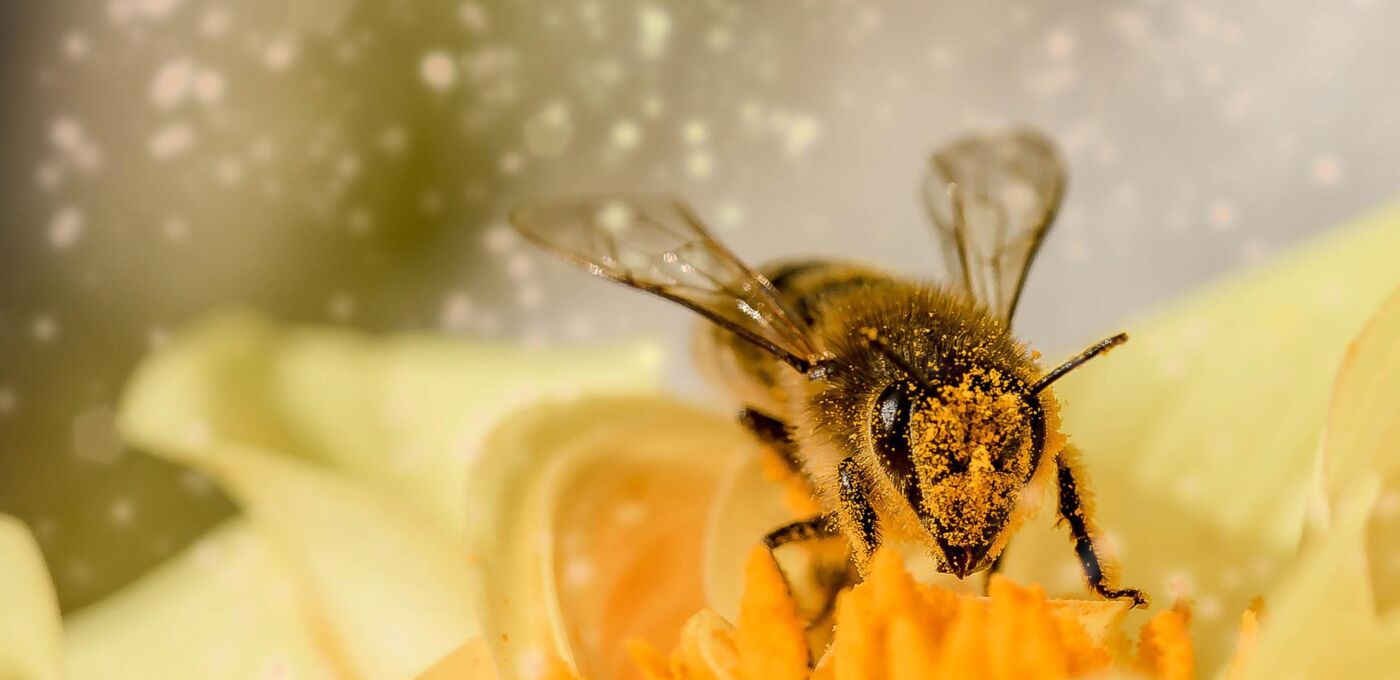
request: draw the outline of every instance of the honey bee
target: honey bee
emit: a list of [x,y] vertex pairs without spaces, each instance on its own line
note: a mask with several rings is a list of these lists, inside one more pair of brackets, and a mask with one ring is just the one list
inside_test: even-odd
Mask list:
[[960,139],[934,152],[921,192],[951,278],[942,284],[899,278],[863,264],[818,260],[779,263],[756,270],[744,264],[714,237],[685,203],[665,196],[625,195],[566,198],[521,205],[511,221],[527,239],[594,274],[678,303],[710,321],[699,338],[701,360],[743,406],[739,420],[804,478],[823,513],[776,528],[764,538],[768,547],[844,535],[857,572],[863,574],[871,555],[884,541],[914,541],[926,547],[940,571],[962,577],[1001,565],[999,558],[1027,511],[1031,487],[1053,487],[1089,587],[1098,596],[1147,605],[1143,591],[1113,586],[1099,557],[1075,454],[1061,433],[1053,384],[1073,369],[1127,340],[1125,333],[1103,340],[1048,372],[1009,328],[1028,270],[1061,204],[1065,183],[1064,163],[1052,142],[1034,131],[1015,130]]

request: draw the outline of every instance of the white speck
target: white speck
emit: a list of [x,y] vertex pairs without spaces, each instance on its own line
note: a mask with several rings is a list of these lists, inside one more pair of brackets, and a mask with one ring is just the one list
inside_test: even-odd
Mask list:
[[1184,599],[1191,599],[1195,591],[1195,584],[1193,576],[1186,572],[1174,572],[1167,576],[1164,590],[1171,594],[1173,599],[1181,600]]
[[648,95],[643,99],[642,106],[642,111],[645,116],[649,118],[657,118],[665,112],[665,102],[660,96],[654,95]]
[[526,148],[534,155],[547,157],[557,157],[565,151],[572,135],[572,128],[569,109],[563,102],[552,102],[524,123],[524,136]]
[[110,521],[114,526],[121,527],[125,527],[130,525],[134,519],[136,513],[134,503],[128,498],[121,498],[114,501],[109,508],[108,512]]
[[538,285],[532,282],[522,285],[517,292],[517,300],[521,307],[525,309],[533,309],[539,306],[544,297],[543,289]]
[[64,153],[80,170],[91,171],[99,167],[102,161],[102,151],[86,134],[79,122],[70,117],[63,116],[56,119],[50,128],[50,139],[54,146]]
[[150,328],[147,332],[146,339],[147,345],[150,349],[155,350],[162,348],[168,345],[170,340],[170,332],[166,329],[158,326]]
[[524,168],[525,164],[525,157],[520,153],[513,150],[503,153],[499,161],[499,167],[501,172],[508,176],[518,175]]
[[688,155],[686,162],[686,170],[689,175],[696,179],[704,179],[710,177],[714,171],[714,160],[712,155],[705,151],[697,151]]
[[614,519],[619,525],[626,526],[634,526],[640,523],[645,519],[647,512],[646,506],[637,502],[630,502],[618,505],[614,512]]
[[59,331],[59,326],[57,320],[50,315],[43,315],[35,317],[31,323],[31,335],[35,341],[44,344],[50,343],[57,338]]
[[62,42],[62,47],[65,54],[69,59],[78,60],[87,56],[90,50],[90,45],[86,36],[80,32],[73,32],[66,35]]
[[455,83],[457,76],[456,66],[450,55],[440,50],[435,50],[425,55],[422,59],[420,65],[420,77],[430,87],[436,90],[443,91],[449,88]]
[[65,174],[63,167],[59,162],[53,161],[49,161],[42,164],[36,169],[35,176],[36,184],[41,188],[47,190],[57,189],[62,182]]
[[358,156],[352,152],[345,152],[336,160],[335,167],[336,173],[342,178],[347,179],[351,179],[359,175],[361,166]]
[[1340,159],[1331,155],[1323,155],[1314,159],[1311,165],[1311,175],[1317,184],[1324,187],[1333,187],[1342,179],[1343,168]]
[[1224,606],[1218,597],[1210,596],[1198,598],[1193,613],[1199,614],[1202,620],[1207,621],[1214,621],[1219,619],[1224,611]]
[[1050,33],[1046,36],[1045,43],[1045,48],[1048,55],[1053,58],[1058,59],[1062,59],[1071,55],[1075,48],[1075,42],[1073,37],[1066,32],[1058,30]]
[[575,558],[567,561],[564,570],[564,582],[569,586],[575,589],[580,589],[586,587],[594,580],[595,570],[591,562],[585,559]]
[[218,37],[224,35],[227,31],[230,24],[228,11],[222,7],[212,7],[207,10],[202,17],[200,23],[200,29],[203,34],[208,37]]
[[473,308],[472,302],[466,293],[458,291],[452,294],[443,301],[439,314],[439,324],[444,330],[453,331],[462,331],[467,329],[472,318]]
[[136,0],[134,7],[149,19],[162,19],[170,15],[174,9],[181,4],[184,0]]
[[241,161],[235,158],[223,158],[217,164],[215,170],[215,176],[220,183],[225,186],[235,186],[241,183],[245,175],[244,165]]
[[537,648],[528,648],[523,650],[517,650],[516,663],[516,670],[519,675],[530,680],[538,680],[544,677],[545,672],[548,668],[547,657],[543,651]]
[[717,224],[723,229],[732,231],[736,229],[742,224],[744,217],[744,212],[742,206],[736,202],[731,200],[727,200],[720,203],[716,214]]
[[152,136],[148,144],[149,151],[153,157],[163,160],[170,159],[186,152],[194,145],[195,137],[193,129],[187,124],[177,120],[157,130]]
[[466,2],[459,7],[458,16],[459,21],[467,28],[479,34],[487,32],[490,28],[489,17],[485,9],[479,4],[475,2]]
[[188,234],[188,226],[184,219],[177,217],[171,217],[166,219],[162,225],[162,231],[167,238],[173,241],[180,241],[185,239]]
[[816,140],[820,133],[820,125],[816,119],[807,115],[798,114],[790,117],[786,120],[786,124],[782,126],[783,144],[785,152],[792,156],[800,155],[808,149]]
[[271,140],[264,138],[260,138],[254,142],[250,150],[250,157],[255,161],[261,163],[265,163],[274,159],[276,155],[276,148],[274,144]]
[[619,234],[630,228],[634,218],[633,210],[626,204],[618,201],[610,201],[599,210],[596,218],[600,226],[605,230],[614,234]]
[[716,26],[710,30],[706,37],[706,41],[709,48],[717,52],[723,52],[729,50],[733,43],[733,37],[731,33],[727,28],[720,26]]
[[223,76],[219,72],[210,70],[202,70],[195,78],[193,82],[193,91],[197,99],[205,104],[216,103],[223,98],[225,88]]
[[356,235],[363,235],[368,233],[374,225],[374,217],[372,213],[364,208],[355,208],[349,213],[347,226],[350,232]]
[[633,122],[629,120],[623,120],[615,123],[611,129],[610,136],[613,146],[622,151],[628,151],[633,149],[639,144],[641,136],[639,127]]
[[263,50],[263,61],[267,68],[274,71],[281,71],[287,69],[295,60],[297,51],[295,43],[289,38],[284,37],[270,42]]
[[708,140],[708,131],[707,127],[703,121],[692,120],[686,122],[682,128],[682,137],[685,143],[689,145],[696,146],[703,144]]
[[78,207],[68,206],[59,210],[51,221],[48,232],[48,238],[51,246],[59,250],[68,249],[77,243],[81,237],[84,226],[84,214]]
[[77,416],[72,422],[71,441],[74,457],[93,463],[110,464],[119,457],[124,449],[123,439],[117,427],[116,414],[112,407],[103,406],[85,412]]
[[498,224],[487,229],[484,235],[485,246],[492,255],[500,255],[510,250],[515,243],[517,238],[515,233],[509,226]]
[[1216,200],[1209,205],[1207,215],[1210,225],[1215,228],[1222,231],[1230,230],[1235,226],[1237,219],[1236,209],[1232,203],[1222,200]]
[[506,264],[506,272],[509,277],[516,280],[522,280],[528,277],[533,269],[533,260],[528,253],[517,253],[509,258]]
[[645,58],[653,59],[662,56],[666,51],[672,28],[672,20],[669,13],[664,9],[658,6],[647,5],[638,8],[637,20],[638,30],[638,51]]
[[182,102],[189,92],[197,69],[192,62],[185,58],[177,58],[166,63],[158,69],[151,82],[148,94],[153,105],[160,109],[170,109]]
[[384,152],[395,155],[402,153],[406,149],[408,142],[408,132],[403,127],[395,125],[385,129],[381,133],[378,140],[378,145]]
[[60,117],[52,123],[50,135],[53,142],[58,148],[69,148],[83,144],[85,136],[81,126],[76,120],[66,117]]
[[327,312],[329,317],[333,320],[339,322],[344,322],[349,320],[354,316],[356,309],[356,301],[352,296],[346,293],[338,293],[330,297],[327,303]]

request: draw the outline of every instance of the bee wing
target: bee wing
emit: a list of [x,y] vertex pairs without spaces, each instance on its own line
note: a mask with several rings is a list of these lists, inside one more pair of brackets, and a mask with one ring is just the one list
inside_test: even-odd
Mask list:
[[528,239],[595,275],[643,290],[683,305],[804,371],[822,356],[804,324],[788,307],[778,292],[767,279],[741,262],[710,234],[686,203],[667,196],[622,195],[566,198],[522,205],[511,215],[512,224]]
[[1016,130],[962,139],[934,152],[923,189],[926,208],[940,238],[949,273],[966,293],[1009,324],[1030,266],[1059,208],[1067,176],[1058,151],[1045,136],[1030,130]]

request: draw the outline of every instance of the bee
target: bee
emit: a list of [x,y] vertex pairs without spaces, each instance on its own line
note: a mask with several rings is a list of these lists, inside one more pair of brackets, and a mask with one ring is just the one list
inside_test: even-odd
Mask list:
[[588,272],[681,304],[710,322],[699,334],[700,361],[741,404],[740,421],[805,480],[822,512],[771,530],[764,541],[770,547],[844,535],[859,574],[882,542],[913,541],[925,546],[940,571],[961,577],[1000,566],[999,557],[1029,508],[1032,487],[1053,487],[1089,588],[1100,597],[1148,604],[1143,591],[1113,586],[1096,547],[1076,454],[1061,433],[1053,383],[1074,369],[1127,340],[1125,333],[1103,340],[1051,370],[1042,370],[1029,346],[1013,336],[1010,325],[1030,267],[1062,202],[1066,169],[1053,143],[1033,130],[1011,130],[960,139],[934,152],[921,192],[950,276],[944,283],[904,279],[863,264],[823,260],[787,261],[753,270],[722,245],[684,202],[666,196],[620,195],[552,199],[518,206],[510,220],[524,237]]

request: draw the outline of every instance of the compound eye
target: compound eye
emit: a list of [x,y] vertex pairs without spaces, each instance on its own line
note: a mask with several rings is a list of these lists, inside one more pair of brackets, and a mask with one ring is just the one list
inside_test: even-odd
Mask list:
[[896,483],[902,485],[914,478],[914,468],[908,438],[909,423],[914,396],[901,384],[892,384],[883,391],[875,401],[872,417],[871,432],[873,447],[890,476]]

